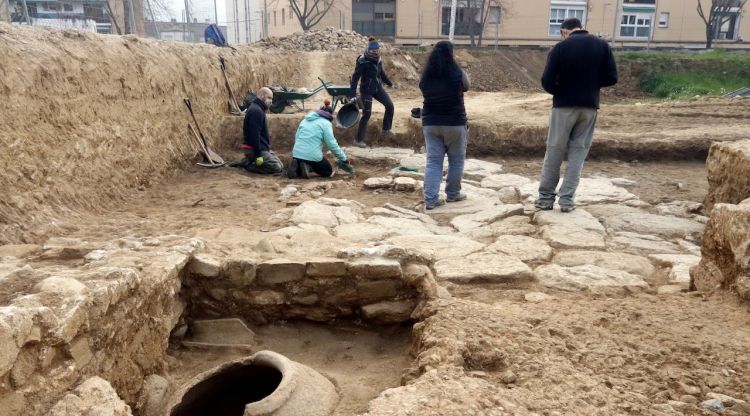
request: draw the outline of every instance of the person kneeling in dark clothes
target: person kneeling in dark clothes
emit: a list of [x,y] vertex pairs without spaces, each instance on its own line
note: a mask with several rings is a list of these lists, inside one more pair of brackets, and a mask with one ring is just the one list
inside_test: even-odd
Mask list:
[[271,151],[269,134],[266,113],[273,99],[273,92],[267,86],[258,90],[255,98],[247,109],[243,125],[243,144],[241,148],[246,157],[242,160],[231,164],[231,166],[243,168],[252,173],[265,174],[281,174],[283,170],[283,164],[275,153]]
[[297,130],[292,154],[293,158],[288,171],[288,178],[293,179],[297,178],[308,179],[311,171],[322,177],[332,177],[334,173],[333,167],[324,156],[322,148],[324,146],[338,158],[337,166],[348,173],[353,173],[353,169],[345,154],[338,144],[333,132],[333,110],[330,106],[330,101],[326,100],[324,106],[317,110],[306,115]]

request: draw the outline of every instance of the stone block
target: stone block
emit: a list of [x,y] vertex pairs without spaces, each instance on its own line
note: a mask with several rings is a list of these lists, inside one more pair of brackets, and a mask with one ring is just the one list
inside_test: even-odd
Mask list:
[[222,266],[222,273],[233,286],[238,287],[243,287],[251,285],[255,281],[257,270],[257,263],[253,260],[231,259],[225,262]]
[[306,268],[306,263],[299,261],[292,261],[284,259],[274,259],[262,263],[258,265],[257,274],[257,278],[260,283],[268,285],[272,285],[296,281],[304,279]]
[[402,278],[402,270],[400,262],[394,259],[378,258],[363,258],[348,263],[347,269],[349,274],[361,278],[371,279]]
[[532,270],[517,257],[494,253],[477,253],[458,259],[439,260],[435,265],[438,280],[447,280],[455,282],[464,283],[475,281],[484,281],[494,283],[515,283],[528,282],[532,280]]
[[554,224],[542,226],[542,237],[549,242],[552,247],[560,249],[604,249],[606,245],[602,234],[598,232],[584,229],[568,225]]
[[382,280],[358,282],[356,286],[358,297],[360,301],[367,302],[384,299],[395,298],[396,296],[403,295],[407,293],[400,281],[393,279],[388,280]]
[[369,321],[380,324],[388,324],[405,322],[411,319],[411,315],[417,304],[417,300],[404,300],[400,301],[388,301],[376,303],[364,306],[361,309],[363,318]]
[[554,264],[537,267],[534,272],[537,281],[544,286],[567,291],[588,290],[593,291],[604,288],[648,288],[647,284],[641,277],[619,270],[611,270],[602,268],[597,266],[589,265],[570,267],[563,267]]
[[399,177],[394,180],[394,190],[401,192],[412,192],[416,191],[418,187],[418,183],[415,179],[407,177]]
[[83,367],[90,362],[93,356],[90,346],[89,339],[86,337],[78,337],[67,346],[66,351],[69,357],[73,359],[78,369]]
[[215,258],[206,254],[201,253],[195,255],[188,264],[188,269],[192,274],[204,277],[219,277],[222,268],[221,263]]
[[744,297],[748,297],[747,280],[750,275],[750,198],[737,205],[727,204],[718,204],[714,206],[703,237],[702,258],[699,264],[691,269],[691,285],[700,291],[709,291],[718,287],[733,290]]
[[339,277],[347,275],[347,265],[345,261],[337,259],[315,259],[307,262],[306,271],[307,276],[312,277]]
[[19,244],[17,245],[12,244],[8,245],[0,245],[0,258],[5,257],[13,257],[21,259],[29,257],[38,254],[42,251],[42,247],[38,245],[30,244]]
[[72,296],[85,293],[89,290],[84,284],[77,280],[71,278],[57,277],[50,277],[38,283],[34,287],[34,293],[53,293],[65,296]]
[[372,177],[374,178],[369,178],[364,181],[364,187],[368,189],[387,189],[392,187],[394,181],[393,177]]
[[266,290],[260,291],[252,291],[247,293],[247,297],[250,304],[257,305],[267,306],[274,305],[282,305],[286,303],[285,295],[283,293],[274,291]]
[[737,204],[750,197],[750,140],[733,142],[717,142],[711,146],[707,162],[709,189],[705,202],[706,211],[711,211],[717,203]]

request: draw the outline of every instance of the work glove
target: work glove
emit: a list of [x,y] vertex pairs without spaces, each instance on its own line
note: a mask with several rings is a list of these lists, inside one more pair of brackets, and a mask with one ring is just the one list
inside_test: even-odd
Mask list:
[[354,174],[354,169],[353,167],[348,160],[338,160],[337,163],[337,167],[346,172],[350,174]]
[[394,89],[392,90],[397,90],[398,88],[399,87],[395,84],[391,84],[390,86],[389,84],[389,88]]
[[261,156],[260,156],[256,158],[255,161],[256,166],[259,167],[263,166],[264,162],[264,158]]

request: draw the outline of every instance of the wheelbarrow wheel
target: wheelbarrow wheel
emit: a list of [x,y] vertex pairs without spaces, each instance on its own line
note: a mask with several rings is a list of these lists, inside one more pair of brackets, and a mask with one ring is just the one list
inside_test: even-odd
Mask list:
[[286,108],[286,104],[285,100],[280,100],[276,101],[277,100],[273,101],[269,109],[270,109],[271,113],[278,114],[282,113],[285,109]]

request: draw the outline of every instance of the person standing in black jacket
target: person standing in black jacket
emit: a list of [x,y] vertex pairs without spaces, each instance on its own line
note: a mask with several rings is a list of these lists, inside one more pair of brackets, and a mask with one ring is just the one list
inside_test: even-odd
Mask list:
[[256,96],[246,111],[243,124],[243,144],[241,148],[246,157],[243,160],[232,165],[236,167],[241,167],[250,172],[262,174],[280,174],[283,170],[283,165],[277,156],[270,150],[270,140],[266,114],[273,98],[273,93],[268,87],[263,87],[257,91]]
[[[561,212],[572,212],[575,208],[575,195],[580,179],[582,169],[592,143],[599,106],[601,88],[615,85],[618,80],[616,64],[611,50],[607,42],[583,30],[581,22],[578,18],[569,18],[562,23],[561,30],[562,40],[550,51],[542,80],[542,87],[553,96],[553,108],[551,114],[544,163],[542,170],[539,188],[539,196],[535,203],[535,207],[542,210],[552,210],[557,196]],[[568,161],[563,182],[558,191],[561,165],[566,155]]]
[[359,147],[367,147],[364,141],[368,122],[371,116],[373,98],[385,106],[385,115],[383,121],[383,135],[392,135],[391,131],[394,114],[394,106],[388,94],[383,88],[383,84],[394,89],[394,85],[388,77],[383,68],[380,45],[374,38],[370,38],[363,54],[357,58],[355,70],[351,78],[351,93],[356,94],[358,82],[360,86],[360,90],[363,113],[359,125],[355,145]]

